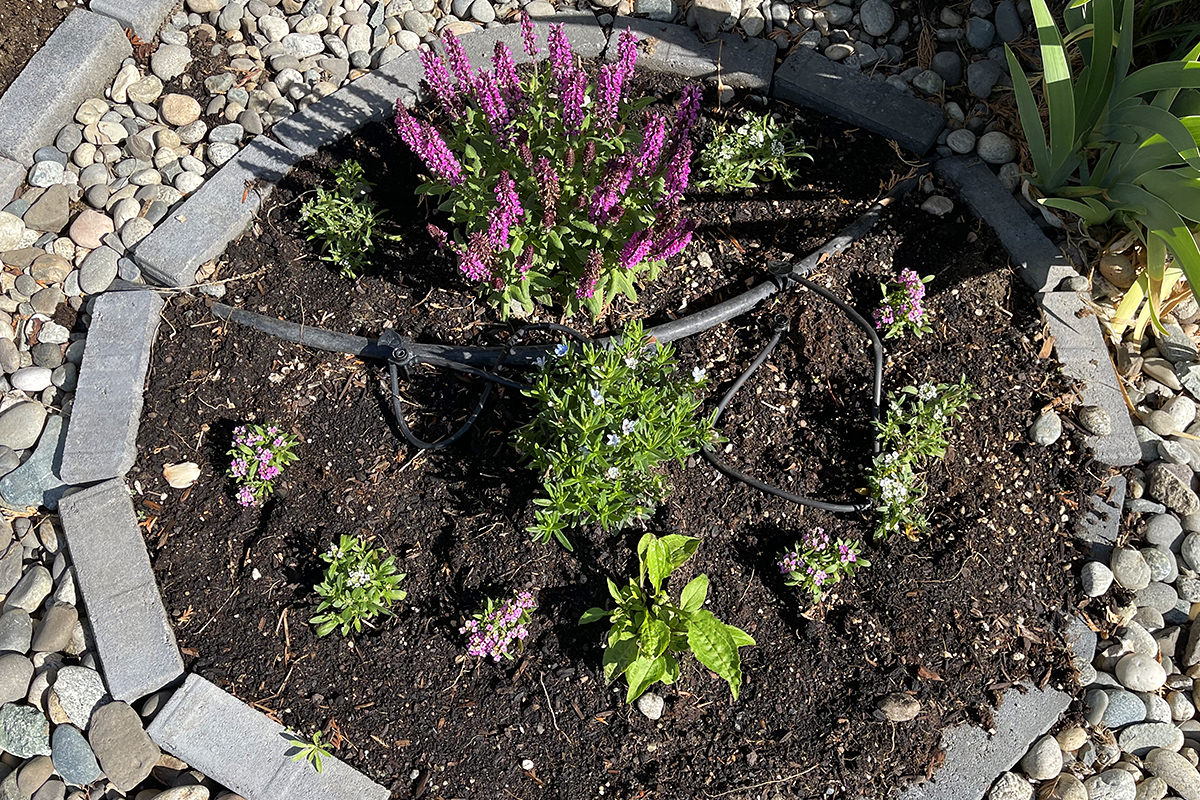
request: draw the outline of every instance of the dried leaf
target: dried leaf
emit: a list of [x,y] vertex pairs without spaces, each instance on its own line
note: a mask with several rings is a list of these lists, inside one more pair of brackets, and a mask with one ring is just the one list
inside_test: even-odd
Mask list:
[[163,475],[167,482],[172,488],[185,489],[193,485],[197,480],[200,474],[200,467],[195,462],[184,462],[176,464],[168,463],[163,467]]

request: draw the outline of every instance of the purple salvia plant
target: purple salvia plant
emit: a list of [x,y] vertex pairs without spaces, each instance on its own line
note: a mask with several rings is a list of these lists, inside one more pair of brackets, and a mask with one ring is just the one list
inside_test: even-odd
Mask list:
[[494,190],[496,204],[489,213],[489,226],[488,237],[493,248],[500,250],[508,248],[509,244],[510,229],[519,222],[524,213],[516,188],[515,183],[507,171],[502,171]]
[[643,129],[643,135],[638,165],[638,173],[643,176],[649,176],[657,170],[662,153],[667,140],[667,122],[665,117],[660,114],[651,114]]
[[681,93],[681,98],[676,117],[676,128],[673,135],[677,143],[686,138],[698,119],[701,97],[700,87],[694,84],[688,84]]
[[625,195],[633,178],[636,163],[628,154],[609,162],[604,178],[593,192],[589,214],[591,221],[603,224],[609,222],[613,217],[612,211]]
[[460,41],[454,33],[447,28],[442,35],[446,53],[446,58],[451,70],[457,79],[460,90],[468,93],[474,86],[474,75],[468,59]]
[[632,236],[622,250],[620,261],[621,266],[626,269],[631,269],[639,265],[645,260],[652,250],[654,243],[649,231],[642,230]]
[[524,249],[516,264],[517,271],[522,281],[527,280],[527,274],[532,265],[535,249],[533,245],[529,243]]
[[398,132],[401,138],[438,178],[447,182],[452,186],[457,186],[462,183],[463,178],[461,165],[447,145],[439,132],[433,126],[414,119],[401,101],[397,101],[395,123]]
[[412,116],[402,100],[397,100],[395,107],[394,123],[398,133],[402,140],[415,153],[419,152],[421,137],[419,122]]
[[537,39],[533,22],[531,17],[528,12],[523,10],[520,17],[520,23],[523,47],[526,54],[533,58],[537,56],[540,51],[537,45]]
[[620,75],[622,84],[634,74],[637,56],[637,40],[631,29],[627,28],[620,35],[618,43],[618,61],[621,71]]
[[437,245],[440,250],[448,246],[450,238],[448,232],[431,223],[427,223],[427,232]]
[[587,82],[586,74],[581,70],[576,70],[565,82],[565,89],[562,94],[563,125],[569,135],[578,135],[582,130],[585,114],[584,106]]
[[582,166],[585,173],[590,172],[596,161],[596,146],[594,140],[589,139],[585,145],[582,158]]
[[450,119],[457,120],[462,117],[464,109],[462,98],[453,84],[444,60],[430,50],[420,50],[419,55],[424,71],[425,81],[437,102]]
[[581,274],[575,296],[580,299],[592,298],[595,288],[599,279],[603,260],[601,252],[597,250],[591,250],[588,256]]
[[622,83],[619,64],[609,64],[600,68],[597,83],[597,107],[596,115],[597,121],[608,124],[616,120],[622,93]]

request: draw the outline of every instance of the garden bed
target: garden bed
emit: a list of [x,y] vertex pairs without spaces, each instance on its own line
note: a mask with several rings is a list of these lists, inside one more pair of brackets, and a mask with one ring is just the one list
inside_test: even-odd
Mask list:
[[4,3],[0,8],[0,29],[6,33],[0,39],[0,95],[2,95],[32,57],[36,53],[75,6],[74,2],[65,3],[60,0],[23,0],[19,2]]
[[[298,347],[213,319],[204,300],[179,296],[168,307],[155,355],[132,479],[158,578],[189,667],[296,730],[324,729],[341,743],[336,755],[403,796],[631,797],[657,789],[662,797],[701,796],[776,784],[801,796],[884,796],[903,781],[931,771],[943,728],[967,719],[986,721],[997,693],[1020,679],[1063,681],[1070,668],[1057,643],[1056,614],[1071,601],[1069,520],[1090,484],[1082,451],[1034,449],[1022,435],[1033,410],[1070,391],[1043,358],[1036,308],[990,232],[952,217],[932,218],[908,200],[861,242],[825,265],[817,277],[867,315],[879,301],[879,283],[905,268],[936,276],[929,290],[935,333],[888,347],[887,387],[967,377],[979,396],[955,431],[950,452],[929,474],[930,537],[914,544],[897,537],[865,548],[872,566],[836,588],[819,610],[783,582],[773,561],[811,526],[869,542],[872,520],[799,508],[725,479],[698,458],[668,470],[673,492],[646,527],[705,539],[673,586],[702,571],[712,579],[711,609],[759,642],[743,652],[744,687],[734,703],[723,683],[689,660],[676,687],[652,687],[667,699],[662,720],[652,723],[602,682],[600,626],[577,627],[582,610],[605,601],[604,578],[630,575],[637,531],[575,531],[575,554],[528,542],[537,478],[521,466],[508,436],[530,411],[510,390],[491,402],[469,437],[447,452],[416,452],[395,435],[381,366]],[[232,278],[225,303],[368,337],[389,326],[423,341],[498,342],[502,326],[428,242],[423,207],[413,211],[414,164],[380,125],[292,170],[251,230],[227,250],[217,277]],[[792,317],[791,333],[721,419],[732,463],[793,490],[851,503],[868,460],[869,350],[862,335],[822,300],[797,291],[679,346],[682,365],[707,367],[716,396],[754,358],[779,313]],[[814,117],[799,123],[816,159],[796,190],[725,198],[690,196],[688,210],[703,222],[696,241],[643,296],[637,315],[659,322],[729,296],[763,275],[766,259],[806,253],[855,218],[904,167],[883,142]],[[317,258],[297,218],[302,196],[327,180],[329,167],[348,156],[363,161],[403,240],[385,247],[385,268],[348,283]],[[373,537],[402,560],[408,600],[377,632],[318,639],[306,620],[314,614],[321,553],[343,532]],[[301,436],[300,458],[262,509],[243,510],[222,475],[233,426],[250,419],[278,421]],[[499,667],[467,657],[458,626],[485,598],[515,589],[534,589],[540,607],[524,655]],[[420,370],[404,388],[419,434],[449,429],[474,401],[478,385]],[[920,699],[922,715],[907,724],[879,720],[875,704],[894,690]],[[163,464],[190,460],[202,465],[202,479],[184,493],[166,488]],[[588,332],[614,329],[633,314],[619,305]]]

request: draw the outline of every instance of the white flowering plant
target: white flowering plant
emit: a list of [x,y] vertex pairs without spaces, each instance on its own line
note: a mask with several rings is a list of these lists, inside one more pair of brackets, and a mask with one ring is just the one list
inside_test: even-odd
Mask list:
[[822,527],[813,527],[803,539],[781,555],[777,564],[788,585],[803,587],[811,593],[814,602],[819,602],[826,592],[845,577],[849,577],[857,570],[871,564],[859,555],[860,543],[841,539],[832,540]]
[[530,532],[543,543],[555,538],[568,550],[573,549],[565,531],[572,525],[598,524],[606,531],[648,516],[669,491],[660,466],[670,460],[681,462],[704,447],[720,440],[713,427],[713,414],[700,414],[701,394],[707,380],[702,368],[680,371],[673,348],[647,338],[640,323],[630,323],[609,347],[560,343],[550,354],[526,395],[536,401],[535,418],[515,432],[516,447],[542,476],[546,495],[533,501],[539,507]]
[[802,159],[813,160],[803,141],[797,137],[791,127],[781,124],[777,115],[765,113],[760,115],[746,114],[739,126],[721,123],[714,130],[713,137],[701,151],[700,164],[704,176],[697,184],[698,188],[724,192],[733,189],[756,189],[761,182],[769,183],[778,180],[791,189],[799,173],[796,162]]
[[344,534],[320,557],[326,564],[324,580],[314,588],[321,601],[310,623],[316,625],[318,636],[325,636],[340,627],[342,636],[348,636],[351,630],[361,632],[363,626],[374,627],[374,621],[381,616],[392,616],[391,606],[405,598],[407,593],[398,587],[407,575],[398,571],[394,558],[382,548],[369,548],[360,537]]
[[889,396],[890,409],[885,421],[878,423],[882,452],[875,457],[868,479],[870,494],[875,501],[879,517],[875,534],[877,539],[899,531],[912,540],[929,529],[929,522],[922,510],[926,491],[924,471],[930,461],[944,457],[954,422],[961,416],[968,402],[976,398],[964,375],[957,384],[924,383],[920,386],[909,386]]
[[[344,278],[356,279],[369,263],[375,252],[377,230],[385,216],[370,197],[371,184],[367,181],[363,167],[358,161],[348,160],[333,167],[334,188],[330,191],[322,187],[317,188],[315,197],[306,200],[301,207],[300,218],[309,231],[308,240],[318,242],[321,252],[320,258],[336,266]],[[386,235],[381,238],[398,239],[396,235]]]

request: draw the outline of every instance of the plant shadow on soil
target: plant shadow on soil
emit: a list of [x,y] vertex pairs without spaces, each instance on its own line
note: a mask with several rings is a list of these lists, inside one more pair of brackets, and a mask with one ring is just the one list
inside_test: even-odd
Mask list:
[[[134,470],[153,563],[189,667],[303,734],[319,727],[339,742],[336,755],[404,797],[632,798],[637,797],[886,797],[934,765],[942,729],[965,720],[987,723],[997,691],[1025,677],[1070,687],[1070,664],[1058,643],[1058,612],[1072,600],[1069,520],[1100,476],[1070,440],[1048,451],[1023,444],[1031,410],[1068,391],[1051,363],[1038,359],[1040,328],[1032,301],[991,233],[958,217],[930,218],[911,199],[815,276],[866,316],[878,300],[878,284],[904,266],[936,275],[927,303],[936,321],[934,334],[888,345],[886,388],[967,375],[980,397],[957,428],[946,461],[928,470],[930,537],[874,542],[868,515],[834,515],[786,503],[725,479],[698,457],[665,468],[674,493],[645,524],[617,532],[575,531],[573,554],[527,541],[538,477],[523,467],[508,438],[530,411],[514,391],[497,390],[474,429],[448,451],[416,452],[395,435],[385,369],[216,323],[201,297],[173,299],[156,345]],[[264,272],[229,284],[227,303],[261,313],[373,337],[386,327],[429,342],[494,342],[504,328],[425,239],[423,211],[411,212],[415,167],[380,124],[299,166],[276,190],[253,229],[229,247],[216,276]],[[870,352],[866,337],[823,300],[793,291],[730,323],[676,345],[682,366],[709,369],[713,404],[764,344],[775,315],[791,316],[792,332],[735,398],[721,422],[731,464],[794,491],[840,501],[855,499],[869,455]],[[905,166],[884,142],[807,113],[796,120],[817,158],[796,191],[688,200],[703,225],[693,246],[644,291],[637,314],[664,321],[729,296],[763,275],[765,261],[812,250],[863,211]],[[575,625],[586,608],[608,603],[605,579],[636,574],[635,544],[643,529],[699,536],[705,543],[672,580],[672,592],[703,571],[712,581],[709,608],[759,641],[742,651],[745,682],[735,703],[721,681],[687,657],[677,686],[655,688],[667,701],[663,718],[654,723],[623,702],[623,687],[604,687],[600,666],[603,624]],[[318,260],[297,219],[299,202],[347,156],[360,158],[378,184],[380,202],[408,204],[395,223],[405,239],[385,246],[385,261],[407,267],[346,282]],[[398,556],[409,595],[394,617],[359,636],[317,638],[309,626],[322,551],[340,533],[361,533]],[[301,435],[300,459],[287,471],[271,514],[237,507],[224,472],[231,425],[251,419],[275,419]],[[840,537],[863,539],[871,564],[814,608],[776,573],[776,555],[816,524]],[[458,627],[485,599],[523,588],[536,589],[540,606],[527,648],[511,665],[468,659]],[[476,401],[479,385],[417,369],[401,388],[415,429],[429,438],[453,429]],[[899,726],[874,718],[875,702],[892,691],[910,692],[924,707],[917,721]],[[169,489],[160,475],[164,462],[200,462],[203,478],[185,494]],[[622,305],[587,330],[614,330],[635,313]],[[714,267],[701,270],[692,253],[709,252]]]

